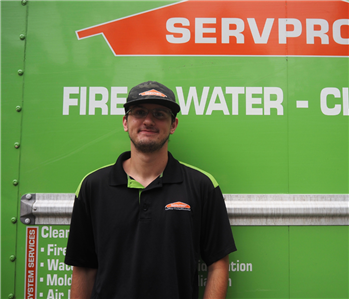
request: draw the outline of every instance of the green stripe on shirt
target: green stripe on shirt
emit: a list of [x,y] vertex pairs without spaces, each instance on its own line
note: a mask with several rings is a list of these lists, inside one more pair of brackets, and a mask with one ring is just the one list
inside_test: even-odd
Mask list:
[[215,188],[218,186],[218,183],[213,176],[209,173],[198,168],[183,162],[179,161],[182,164],[188,167],[196,170],[206,175],[211,181]]
[[75,193],[75,196],[78,197],[81,187],[82,183],[87,176],[96,171],[100,169],[108,167],[112,165],[113,165],[115,164],[110,164],[105,166],[104,166],[94,170],[85,175],[81,181]]

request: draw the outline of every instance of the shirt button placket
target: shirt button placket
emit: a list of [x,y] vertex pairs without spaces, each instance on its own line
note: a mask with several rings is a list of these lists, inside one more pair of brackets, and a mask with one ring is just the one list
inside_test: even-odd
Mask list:
[[151,218],[150,207],[148,203],[146,201],[146,197],[142,191],[140,203],[141,209],[140,208],[141,217],[139,218],[144,219],[149,219]]

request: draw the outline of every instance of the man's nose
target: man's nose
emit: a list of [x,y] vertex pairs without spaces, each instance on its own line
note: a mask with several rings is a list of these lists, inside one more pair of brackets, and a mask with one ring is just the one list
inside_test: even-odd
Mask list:
[[151,110],[149,111],[148,112],[144,119],[144,122],[150,123],[154,123],[154,117]]

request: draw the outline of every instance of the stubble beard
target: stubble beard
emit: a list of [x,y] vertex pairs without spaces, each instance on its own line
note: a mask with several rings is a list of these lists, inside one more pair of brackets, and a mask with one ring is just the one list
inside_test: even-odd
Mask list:
[[169,139],[169,135],[165,138],[162,140],[158,142],[152,141],[144,142],[146,141],[138,141],[138,142],[132,139],[130,135],[129,136],[129,137],[131,141],[137,150],[143,153],[153,153],[159,151],[165,144]]

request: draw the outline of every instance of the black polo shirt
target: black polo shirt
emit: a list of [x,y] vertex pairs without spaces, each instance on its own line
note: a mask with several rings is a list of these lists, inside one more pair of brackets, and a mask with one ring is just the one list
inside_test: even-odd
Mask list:
[[115,165],[104,167],[86,176],[78,189],[73,212],[65,262],[69,265],[98,269],[92,298],[138,298],[161,299],[180,298],[198,298],[198,261],[200,257],[209,265],[236,250],[222,194],[218,185],[212,176],[202,171],[178,161],[169,153],[169,159],[163,174],[145,188],[127,176],[123,169],[123,162],[130,157],[130,151],[120,155]]

